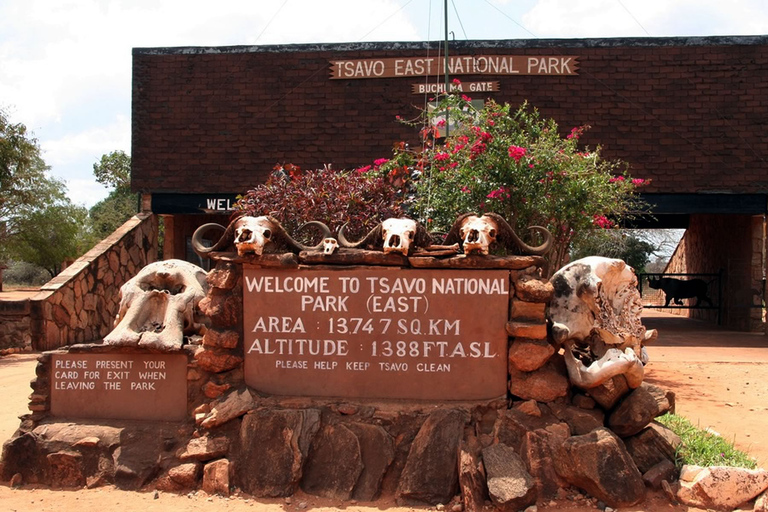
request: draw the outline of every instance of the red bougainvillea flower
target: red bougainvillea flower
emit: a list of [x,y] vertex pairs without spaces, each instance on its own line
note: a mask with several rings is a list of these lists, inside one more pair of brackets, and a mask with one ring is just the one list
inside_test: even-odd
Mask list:
[[499,187],[499,188],[490,192],[486,197],[490,199],[500,199],[509,198],[510,195],[506,187]]
[[602,215],[595,214],[593,217],[593,224],[598,227],[607,229],[608,228],[612,228],[613,224],[606,216]]
[[452,83],[456,85],[460,85],[461,83],[461,82],[458,78],[454,78],[452,81]]
[[368,165],[366,166],[361,167],[355,170],[359,174],[363,174],[371,170],[372,166],[370,165]]
[[471,193],[471,190],[466,186],[462,186],[460,190],[464,193]]
[[626,179],[622,176],[618,176],[609,179],[609,183],[613,183],[622,182]]
[[650,183],[650,180],[646,180],[637,178],[633,179],[632,180],[632,184],[635,186],[642,186],[647,184]]
[[386,158],[381,158],[374,161],[374,165],[378,167],[390,161]]
[[514,159],[516,163],[520,161],[527,153],[527,149],[525,148],[513,145],[510,145],[508,149],[508,153],[510,157]]
[[434,160],[439,161],[444,161],[450,159],[450,154],[443,152],[435,153]]

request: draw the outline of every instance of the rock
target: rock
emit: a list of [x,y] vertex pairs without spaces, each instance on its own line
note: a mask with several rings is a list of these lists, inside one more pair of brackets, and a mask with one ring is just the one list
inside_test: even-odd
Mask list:
[[555,352],[554,346],[545,339],[538,339],[517,338],[510,345],[508,357],[510,365],[522,372],[529,372],[537,370],[543,366]]
[[659,490],[662,489],[662,481],[672,482],[678,477],[678,470],[675,464],[669,460],[665,459],[653,466],[643,474],[643,480],[647,485],[653,489]]
[[213,373],[219,373],[231,370],[239,365],[243,363],[243,358],[223,349],[200,346],[195,352],[194,356],[200,369]]
[[570,428],[572,435],[581,435],[586,434],[597,428],[604,427],[604,412],[593,409],[583,409],[578,407],[565,405],[556,403],[551,403],[550,408],[555,416],[559,419],[567,423]]
[[22,473],[15,473],[11,478],[9,482],[9,487],[14,488],[20,487],[23,483],[23,478],[21,474]]
[[41,462],[42,455],[37,443],[37,436],[33,433],[27,432],[20,435],[16,435],[3,444],[2,457],[2,464],[0,464],[0,481],[8,481],[20,474],[19,479],[29,483],[43,482],[45,479],[44,466]]
[[254,410],[244,416],[240,430],[235,468],[235,484],[248,493],[258,497],[268,497],[272,498],[290,496],[296,492],[303,474],[303,468],[312,441],[320,426],[320,412],[314,409],[294,410]]
[[83,473],[82,461],[83,457],[81,453],[70,451],[62,451],[58,452],[47,454],[48,463],[50,470],[50,486],[63,488],[82,487],[86,485],[86,479]]
[[155,423],[146,423],[123,428],[119,446],[115,450],[112,455],[114,463],[114,482],[120,489],[133,490],[141,488],[159,473],[161,457],[167,444],[167,440],[174,439],[179,433],[171,426],[160,427]]
[[205,464],[203,475],[202,490],[211,495],[218,494],[225,496],[230,496],[230,487],[231,465],[228,459],[221,459]]
[[630,389],[625,377],[622,375],[617,375],[601,385],[588,390],[589,396],[593,398],[603,409],[607,411],[612,409],[619,400],[630,391]]
[[503,444],[496,444],[483,449],[482,456],[487,475],[487,483],[490,498],[495,507],[502,511],[515,512],[535,503],[537,498],[535,481],[527,472],[523,461],[512,448]]
[[218,398],[231,388],[230,384],[217,384],[212,381],[208,381],[203,385],[202,389],[203,393],[207,398],[214,399]]
[[537,495],[540,499],[556,497],[559,489],[566,486],[566,482],[555,472],[554,458],[563,442],[570,436],[568,424],[561,423],[550,425],[544,428],[527,432],[524,437],[520,449],[520,454],[526,466],[527,470],[535,482]]
[[230,328],[238,325],[238,320],[242,321],[242,302],[239,294],[228,293],[224,290],[216,288],[210,288],[207,296],[200,301],[198,305],[201,313],[208,318],[213,328]]
[[761,469],[751,470],[742,468],[719,466],[712,466],[700,470],[691,481],[680,480],[676,496],[679,501],[689,506],[725,511],[729,511],[755,498],[768,489],[768,471]]
[[203,462],[219,458],[227,454],[229,447],[229,440],[225,437],[217,437],[213,438],[208,436],[201,436],[203,437],[194,438],[190,440],[184,449],[177,454],[178,459],[184,462],[193,460]]
[[768,512],[768,491],[761,494],[756,500],[753,508],[753,512]]
[[551,412],[547,406],[539,405],[541,416],[535,416],[526,414],[515,408],[502,411],[499,414],[494,425],[493,434],[494,441],[498,443],[503,443],[519,452],[519,450],[527,432],[539,429],[543,429],[549,426],[561,423]]
[[467,444],[462,442],[460,447],[459,458],[459,482],[461,494],[463,502],[463,510],[470,512],[482,512],[487,494],[486,485],[486,476],[483,463],[473,449],[470,449]]
[[546,303],[541,303],[529,302],[513,299],[511,303],[510,312],[510,319],[518,321],[538,321],[540,322],[545,321],[545,317]]
[[170,479],[184,489],[193,489],[197,488],[197,484],[200,477],[201,469],[201,464],[197,463],[185,463],[170,469],[168,475]]
[[645,493],[645,487],[641,475],[621,440],[607,428],[602,427],[594,430],[588,434],[569,437],[561,446],[554,460],[557,473],[569,483],[585,491],[614,508],[634,505],[643,500]]
[[677,450],[682,443],[680,439],[673,431],[658,423],[652,422],[649,426],[636,435],[624,439],[625,444],[627,449],[641,473],[647,472],[654,466],[665,460],[674,463],[676,459],[675,455]]
[[526,338],[542,340],[546,340],[547,332],[546,323],[543,321],[539,322],[519,321],[508,321],[506,324],[506,332],[510,337],[519,338]]
[[253,409],[256,405],[248,389],[244,389],[237,391],[233,391],[226,396],[223,400],[213,405],[210,411],[201,422],[201,426],[211,429],[224,424],[244,414]]
[[430,414],[412,442],[405,466],[402,472],[396,493],[398,501],[403,503],[418,502],[431,504],[448,503],[455,494],[458,486],[458,449],[467,419],[462,412],[454,409],[439,409]]
[[554,292],[553,286],[548,280],[529,275],[522,275],[515,281],[515,295],[520,299],[524,301],[538,303],[547,303],[552,299]]
[[666,397],[666,391],[647,383],[643,382],[640,386],[628,394],[611,413],[608,418],[607,424],[619,437],[627,437],[636,434],[642,430],[656,417],[666,413],[669,409],[670,405]]
[[232,290],[237,283],[240,276],[240,271],[237,264],[221,261],[217,263],[216,267],[207,274],[206,280],[210,287],[228,290]]
[[312,443],[301,483],[302,490],[309,494],[345,501],[350,499],[355,485],[363,469],[360,445],[358,439],[352,431],[342,424],[337,425],[326,425],[321,428]]
[[538,417],[542,417],[542,412],[535,400],[528,400],[526,401],[516,402],[513,406],[513,408],[528,415]]
[[521,372],[510,364],[509,369],[510,376],[509,389],[512,394],[524,400],[532,399],[544,403],[551,402],[560,397],[566,396],[569,386],[564,363],[561,356],[557,355],[550,358],[545,365],[536,371],[528,372]]
[[216,347],[226,349],[233,349],[238,346],[240,338],[239,332],[235,330],[224,330],[212,328],[207,330],[203,336],[203,345],[206,347]]
[[355,500],[372,501],[378,497],[380,491],[383,478],[395,457],[394,440],[381,426],[358,423],[353,423],[346,425],[357,437],[360,447],[363,469],[354,488],[352,496]]
[[596,403],[594,399],[585,395],[577,393],[572,396],[572,404],[577,407],[584,409],[590,410],[595,408]]

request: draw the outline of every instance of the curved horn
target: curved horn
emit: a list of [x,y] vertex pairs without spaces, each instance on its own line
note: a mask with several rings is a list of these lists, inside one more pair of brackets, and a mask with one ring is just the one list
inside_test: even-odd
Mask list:
[[308,226],[315,226],[320,228],[322,235],[320,243],[313,246],[308,246],[303,244],[292,238],[277,220],[270,216],[269,219],[275,223],[276,225],[280,227],[280,235],[284,238],[287,245],[293,249],[299,251],[322,250],[323,244],[322,240],[327,237],[331,236],[331,231],[326,224],[319,221],[310,221],[305,223],[298,228],[297,232],[301,231]]
[[[229,247],[234,243],[234,225],[237,220],[236,218],[226,227],[216,223],[207,223],[197,228],[193,234],[191,243],[195,252],[202,257],[207,257],[208,254],[215,251],[220,251]],[[205,247],[202,242],[204,234],[210,230],[215,230],[224,232],[218,240],[212,247]]]
[[497,238],[502,243],[508,248],[510,248],[510,241],[519,249],[527,254],[540,256],[546,254],[551,248],[553,238],[550,232],[545,228],[541,226],[531,226],[527,228],[531,231],[538,232],[544,237],[544,242],[538,246],[530,246],[521,240],[507,221],[501,215],[494,213],[488,213],[483,215],[493,219],[499,227],[499,234]]
[[359,248],[362,246],[376,242],[382,242],[382,224],[380,223],[372,229],[369,232],[365,237],[357,242],[352,243],[347,240],[344,231],[348,224],[346,222],[339,230],[337,239],[340,246],[347,248]]
[[468,212],[458,217],[455,221],[448,233],[445,237],[443,244],[447,245],[451,245],[455,243],[462,243],[463,239],[460,234],[461,227],[466,219],[471,216],[476,216],[476,213],[472,212]]
[[420,247],[426,247],[432,244],[433,240],[431,235],[421,223],[417,223],[417,230],[415,234],[414,241],[415,246]]

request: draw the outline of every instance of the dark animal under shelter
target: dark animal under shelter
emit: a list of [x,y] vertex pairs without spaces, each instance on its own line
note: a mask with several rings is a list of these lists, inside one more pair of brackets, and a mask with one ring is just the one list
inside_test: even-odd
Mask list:
[[694,307],[699,307],[702,301],[707,302],[710,306],[714,305],[712,301],[707,295],[708,283],[700,279],[683,280],[665,277],[655,279],[651,278],[648,279],[649,286],[654,289],[660,289],[664,291],[666,297],[665,306],[669,305],[670,301],[674,299],[675,303],[679,305],[683,305],[682,299],[687,298],[697,298]]

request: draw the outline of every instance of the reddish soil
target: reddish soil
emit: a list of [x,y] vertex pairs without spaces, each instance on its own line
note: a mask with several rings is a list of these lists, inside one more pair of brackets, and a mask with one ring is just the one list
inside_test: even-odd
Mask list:
[[[660,331],[658,343],[648,349],[651,359],[645,375],[648,382],[673,390],[677,394],[676,408],[678,414],[686,417],[703,428],[710,427],[756,458],[764,468],[768,465],[768,335],[724,331],[702,323],[666,314],[646,311],[646,324]],[[154,512],[191,511],[255,511],[259,512],[344,510],[366,512],[387,509],[402,512],[413,508],[396,507],[390,499],[372,503],[342,503],[300,494],[288,500],[255,499],[242,495],[225,498],[197,493],[188,495],[148,492],[126,492],[109,487],[96,489],[54,490],[24,486],[19,489],[10,489],[6,484],[0,485],[0,511],[75,512],[114,510]],[[0,359],[0,441],[9,438],[18,425],[17,416],[25,413],[29,392],[28,382],[33,378],[36,354],[16,354]],[[577,496],[568,499],[539,503],[539,511],[566,510],[573,512],[596,510],[596,502]],[[622,511],[660,511],[677,512],[697,510],[669,503],[663,495],[651,493],[643,504]]]

